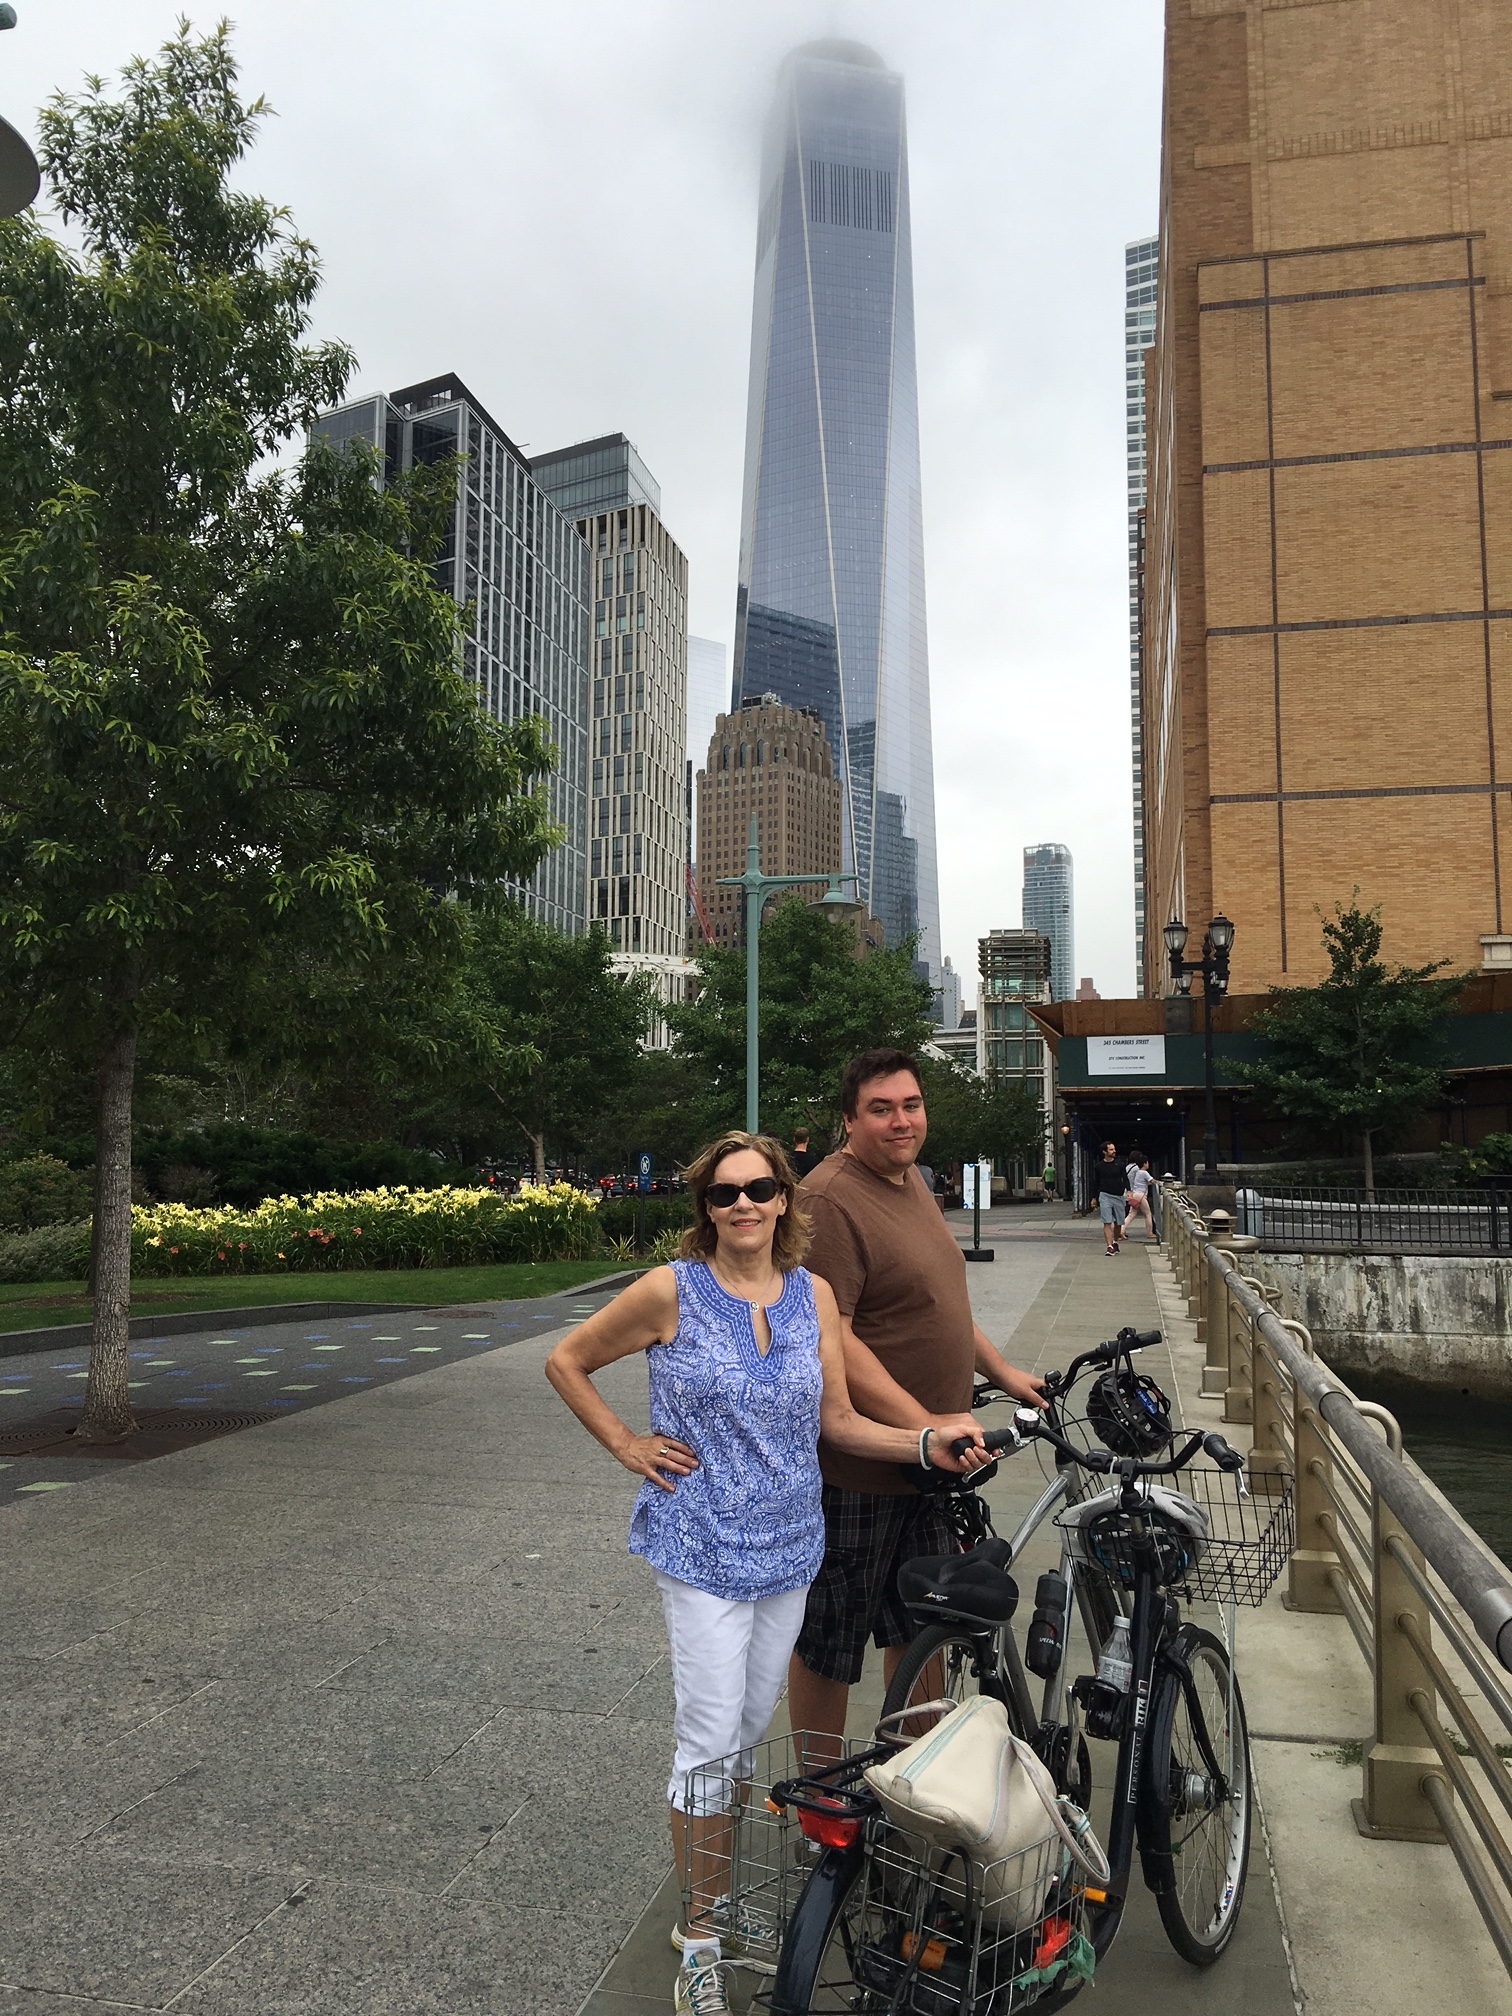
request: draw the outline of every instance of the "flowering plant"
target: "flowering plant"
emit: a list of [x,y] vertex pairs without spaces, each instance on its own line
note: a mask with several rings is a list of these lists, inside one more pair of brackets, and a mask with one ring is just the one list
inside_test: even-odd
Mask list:
[[585,1257],[596,1246],[595,1200],[563,1182],[503,1194],[486,1188],[391,1189],[269,1198],[250,1210],[231,1207],[194,1208],[176,1203],[132,1208],[132,1265],[135,1276],[191,1275],[442,1267]]

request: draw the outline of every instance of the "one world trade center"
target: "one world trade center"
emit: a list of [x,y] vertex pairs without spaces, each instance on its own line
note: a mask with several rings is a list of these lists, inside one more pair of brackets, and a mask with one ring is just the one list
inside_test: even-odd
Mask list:
[[867,48],[846,41],[822,41],[799,49],[784,62],[765,138],[759,216],[734,672],[735,702],[768,692],[822,716],[842,781],[845,866],[858,874],[858,894],[895,945],[917,933],[919,961],[938,973],[940,954],[907,164],[903,80]]

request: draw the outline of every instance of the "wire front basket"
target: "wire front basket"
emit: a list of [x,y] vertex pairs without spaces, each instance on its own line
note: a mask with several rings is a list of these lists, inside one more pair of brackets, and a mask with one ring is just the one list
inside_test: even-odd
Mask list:
[[[1232,1474],[1211,1466],[1191,1465],[1170,1480],[1170,1489],[1193,1502],[1205,1521],[1206,1533],[1201,1540],[1161,1512],[1158,1496],[1152,1502],[1147,1521],[1158,1537],[1162,1586],[1184,1591],[1189,1598],[1259,1606],[1282,1573],[1295,1545],[1294,1479],[1281,1469]],[[1086,1564],[1104,1569],[1119,1586],[1133,1588],[1135,1560],[1129,1517],[1117,1508],[1118,1486],[1068,1510],[1056,1522],[1071,1531],[1073,1548]]]

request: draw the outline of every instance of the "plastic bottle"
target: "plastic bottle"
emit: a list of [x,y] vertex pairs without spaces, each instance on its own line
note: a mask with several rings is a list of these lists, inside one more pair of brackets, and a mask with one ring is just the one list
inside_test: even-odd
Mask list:
[[1099,1659],[1097,1679],[1113,1688],[1120,1694],[1128,1693],[1132,1680],[1132,1657],[1128,1619],[1120,1615],[1115,1618],[1111,1632]]

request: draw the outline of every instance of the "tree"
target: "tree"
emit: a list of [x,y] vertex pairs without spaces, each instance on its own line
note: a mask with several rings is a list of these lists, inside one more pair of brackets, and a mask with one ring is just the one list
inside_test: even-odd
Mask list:
[[477,920],[456,1002],[458,1046],[470,1045],[475,1061],[469,1082],[457,1086],[458,1099],[490,1099],[527,1144],[536,1179],[544,1182],[548,1140],[560,1150],[579,1149],[597,1113],[614,1099],[635,1073],[651,1005],[641,984],[614,974],[607,936],[599,929],[571,938],[511,908]]
[[1397,1127],[1442,1096],[1443,1071],[1430,1055],[1431,1040],[1468,976],[1434,980],[1448,962],[1438,961],[1417,968],[1387,965],[1380,959],[1383,931],[1379,907],[1363,912],[1355,901],[1322,922],[1322,937],[1331,972],[1317,987],[1280,990],[1277,1005],[1255,1017],[1251,1027],[1270,1042],[1274,1061],[1242,1067],[1245,1080],[1267,1096],[1283,1115],[1352,1132],[1361,1140],[1366,1191],[1374,1195],[1373,1138],[1384,1129]]
[[955,1063],[923,1059],[925,1101],[929,1125],[923,1158],[936,1166],[950,1166],[983,1156],[1009,1162],[1022,1159],[1038,1162],[1044,1151],[1044,1113],[1041,1103],[1022,1082],[993,1074],[983,1078]]
[[40,153],[53,201],[82,248],[70,251],[29,215],[0,224],[0,912],[0,985],[23,1025],[60,1034],[92,1070],[95,1097],[94,1328],[82,1437],[118,1436],[133,1427],[127,1394],[131,1124],[139,1048],[186,1050],[299,950],[375,988],[389,958],[422,949],[440,972],[461,953],[466,927],[450,890],[486,901],[505,875],[529,873],[553,837],[537,787],[551,754],[535,725],[504,729],[488,720],[460,675],[455,608],[430,579],[438,489],[380,490],[361,456],[310,451],[293,473],[266,472],[266,458],[343,392],[351,360],[344,347],[305,345],[317,259],[280,211],[230,184],[265,108],[241,103],[226,29],[195,40],[186,24],[153,60],[128,65],[117,99],[97,80],[42,113]]
[[[840,1077],[847,1059],[866,1048],[891,1046],[915,1050],[930,1036],[930,988],[914,971],[912,946],[858,949],[852,926],[831,920],[819,907],[791,897],[769,912],[760,939],[760,1051],[762,1123],[769,1132],[805,1125],[821,1140],[838,1126]],[[746,951],[706,945],[698,956],[703,985],[696,1001],[671,1011],[677,1051],[698,1066],[702,1082],[705,1131],[745,1123]]]

